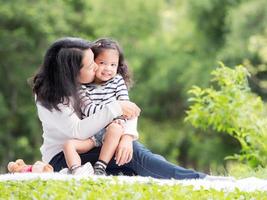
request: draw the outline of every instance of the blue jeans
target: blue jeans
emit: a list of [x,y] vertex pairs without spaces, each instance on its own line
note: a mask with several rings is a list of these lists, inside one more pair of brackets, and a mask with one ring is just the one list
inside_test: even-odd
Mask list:
[[[109,162],[107,169],[108,174],[116,175],[122,173],[125,175],[131,175],[136,174],[140,176],[149,176],[154,178],[167,179],[173,178],[174,179],[184,179],[205,178],[206,174],[192,170],[186,169],[175,165],[169,162],[163,157],[157,154],[154,154],[140,143],[134,140],[133,145],[133,156],[132,160],[128,163],[122,166],[116,165],[114,158]],[[100,148],[94,148],[94,149],[84,154],[80,154],[81,158],[83,164],[90,161],[93,165],[98,159]],[[50,162],[50,163],[54,168],[55,171],[59,171],[63,168],[67,167],[64,156],[63,152],[61,152],[55,156]]]
[[101,147],[103,144],[104,136],[106,132],[106,129],[105,128],[101,130],[93,136],[91,138],[94,142],[95,143],[95,147]]

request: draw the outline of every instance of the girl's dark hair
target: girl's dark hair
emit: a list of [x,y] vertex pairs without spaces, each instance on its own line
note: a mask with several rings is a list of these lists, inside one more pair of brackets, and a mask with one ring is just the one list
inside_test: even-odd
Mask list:
[[56,41],[49,47],[45,54],[43,63],[40,68],[36,74],[32,79],[31,83],[33,92],[36,94],[37,100],[39,102],[45,107],[50,110],[54,108],[54,109],[59,110],[58,104],[62,103],[68,105],[71,103],[74,108],[75,112],[80,116],[80,111],[79,107],[80,103],[77,92],[78,82],[78,77],[80,70],[82,67],[82,61],[84,53],[84,50],[88,49],[92,46],[88,41],[78,38],[63,38]]
[[132,80],[132,76],[130,72],[123,53],[122,49],[116,41],[111,39],[105,38],[101,38],[94,42],[93,46],[91,48],[94,54],[94,59],[96,59],[100,53],[101,53],[107,49],[113,49],[118,51],[119,55],[119,60],[117,72],[119,74],[122,76],[125,82],[128,89],[132,86],[133,82]]

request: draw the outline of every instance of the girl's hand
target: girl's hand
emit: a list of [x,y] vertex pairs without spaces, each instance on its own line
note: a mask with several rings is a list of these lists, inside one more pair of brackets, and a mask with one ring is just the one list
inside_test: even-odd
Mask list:
[[133,136],[125,134],[125,135],[122,136],[118,146],[116,150],[115,155],[116,164],[120,166],[125,164],[131,161],[133,153]]
[[139,116],[141,110],[135,103],[128,101],[118,101],[122,109],[123,115],[126,119],[131,119]]

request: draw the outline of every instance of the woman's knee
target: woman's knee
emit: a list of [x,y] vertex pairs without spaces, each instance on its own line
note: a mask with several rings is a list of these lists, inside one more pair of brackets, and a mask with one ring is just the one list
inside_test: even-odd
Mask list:
[[137,150],[138,152],[138,150],[147,149],[146,147],[139,142],[137,141],[133,141],[133,150]]
[[159,154],[154,154],[155,157],[161,160],[166,161],[166,158]]
[[64,142],[63,147],[63,151],[66,151],[74,147],[74,143],[73,140],[66,140],[68,141]]
[[133,144],[133,155],[134,157],[138,156],[136,157],[142,156],[140,157],[146,156],[150,156],[152,154],[151,151],[139,142],[138,141],[134,141]]

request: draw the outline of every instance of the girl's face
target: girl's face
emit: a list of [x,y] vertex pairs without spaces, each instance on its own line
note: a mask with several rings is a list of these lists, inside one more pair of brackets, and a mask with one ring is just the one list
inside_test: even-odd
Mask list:
[[96,83],[100,83],[105,82],[113,78],[117,73],[118,64],[119,60],[119,54],[117,50],[111,49],[107,49],[103,51],[95,58],[95,61],[98,66],[98,70],[97,68],[95,76],[95,81]]
[[89,50],[85,50],[82,62],[82,67],[79,74],[78,81],[81,83],[90,83],[94,80],[95,74],[96,71],[98,66],[97,65],[94,60],[94,55],[90,48]]

